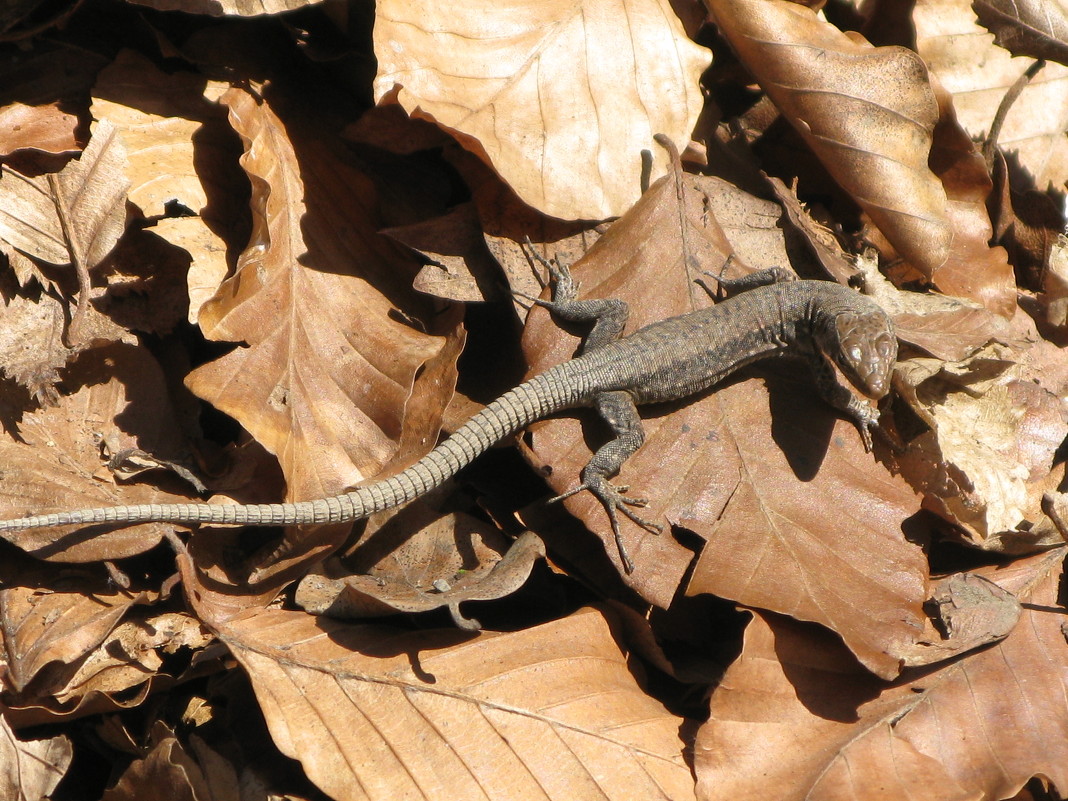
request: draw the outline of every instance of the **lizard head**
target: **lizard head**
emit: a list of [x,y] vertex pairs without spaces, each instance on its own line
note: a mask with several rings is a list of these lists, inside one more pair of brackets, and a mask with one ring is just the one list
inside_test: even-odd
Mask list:
[[837,339],[837,346],[826,351],[836,365],[853,386],[869,397],[878,400],[889,392],[892,369],[897,359],[898,344],[891,319],[883,312],[879,310],[870,312],[846,312],[838,314],[834,319],[834,329]]

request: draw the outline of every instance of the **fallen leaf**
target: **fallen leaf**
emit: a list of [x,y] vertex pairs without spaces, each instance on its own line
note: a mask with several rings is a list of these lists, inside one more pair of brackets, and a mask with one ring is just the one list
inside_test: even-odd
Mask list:
[[770,98],[802,136],[837,182],[855,199],[893,245],[917,269],[929,276],[948,258],[953,237],[944,187],[926,164],[939,111],[923,65],[915,53],[899,47],[873,47],[855,34],[846,34],[823,21],[809,8],[780,0],[708,0],[718,28]]
[[216,16],[256,17],[293,11],[319,4],[323,0],[131,0],[134,4],[151,8],[158,11],[178,11],[186,13]]
[[[985,138],[1006,92],[1031,64],[1029,59],[1015,58],[994,44],[994,37],[977,24],[976,15],[968,5],[950,0],[918,0],[913,16],[917,51],[953,98],[954,114],[971,137]],[[1050,183],[1060,187],[1068,173],[1068,144],[1064,136],[1068,112],[1068,68],[1049,63],[1023,90],[1006,117],[998,139],[1001,149],[1012,155],[1030,175],[1035,188],[1043,189]],[[1052,22],[1060,3],[1012,3],[1016,9],[1047,7]],[[972,7],[1009,8],[997,0],[983,0]]]
[[74,136],[78,118],[60,109],[58,103],[36,106],[31,106],[21,103],[13,103],[0,109],[0,153],[6,159],[21,149],[30,149],[55,154],[81,150]]
[[1055,466],[1054,456],[1068,432],[1068,414],[1057,396],[1042,386],[1026,365],[1015,364],[1004,348],[992,346],[961,362],[940,362],[914,358],[899,364],[899,393],[930,429],[910,439],[908,451],[897,459],[903,475],[926,495],[924,505],[962,528],[969,543],[981,548],[1005,553],[1027,553],[1060,541],[1058,536],[1032,528],[1041,515],[1041,497],[1058,486],[1064,466]]
[[788,620],[756,617],[748,627],[742,656],[727,672],[712,698],[711,717],[699,733],[694,753],[700,799],[753,799],[765,797],[768,785],[784,788],[776,797],[784,799],[956,799],[1012,798],[1033,776],[1044,775],[1058,790],[1068,786],[1068,744],[1046,733],[1063,729],[1068,719],[1064,690],[1068,677],[1068,652],[1062,627],[1064,608],[1057,600],[1065,551],[1061,549],[1003,567],[976,571],[1018,597],[1025,607],[1021,619],[1006,640],[936,668],[912,669],[891,685],[867,674],[838,642]]
[[[135,447],[178,462],[187,454],[187,443],[173,425],[173,414],[160,367],[146,351],[119,344],[84,352],[66,374],[69,392],[55,407],[26,414],[20,422],[17,439],[7,435],[0,437],[0,460],[5,466],[4,481],[0,483],[0,504],[5,518],[111,505],[189,501],[188,495],[176,494],[183,482],[161,480],[160,485],[142,484],[118,485],[106,472],[99,448],[103,439],[124,447]],[[4,532],[3,538],[38,558],[62,562],[85,562],[123,558],[152,549],[173,525],[156,523],[116,529],[105,526],[71,526]]]
[[122,177],[125,151],[116,130],[106,122],[100,122],[79,160],[70,163],[59,172],[31,178],[0,165],[0,170],[5,180],[0,181],[0,237],[26,254],[57,265],[72,264],[78,277],[79,295],[77,309],[72,316],[67,336],[71,344],[85,346],[83,324],[88,309],[90,287],[89,271],[98,266],[114,247],[125,228],[126,214],[125,206],[127,183]]
[[1010,633],[1018,621],[1021,613],[1021,607],[1014,595],[984,576],[973,573],[957,573],[939,580],[933,587],[930,603],[934,608],[938,619],[938,630],[929,641],[918,643],[914,651],[905,655],[905,664],[911,668],[947,659],[1003,639]]
[[[624,518],[621,532],[636,569],[624,574],[602,504],[585,492],[566,500],[567,508],[600,536],[624,580],[649,602],[668,608],[688,569],[687,594],[706,593],[820,622],[837,630],[870,668],[888,676],[900,669],[899,651],[911,645],[920,634],[927,567],[921,550],[903,537],[902,521],[919,511],[916,493],[865,452],[856,429],[816,396],[810,377],[777,369],[763,387],[757,378],[716,388],[709,395],[672,405],[669,412],[645,414],[646,444],[624,466],[617,481],[650,500],[642,515],[689,529],[705,540],[698,559],[670,534],[653,535]],[[716,224],[716,198],[664,178],[629,213],[615,223],[573,271],[583,297],[620,297],[632,310],[628,330],[711,303],[694,282],[703,267],[718,273],[732,247]],[[533,425],[525,440],[531,459],[558,493],[571,488],[592,454],[579,420],[564,418]],[[535,370],[564,360],[573,343],[537,309],[531,316],[524,342]],[[827,519],[826,508],[837,509],[834,519]]]
[[[246,142],[247,153],[242,160],[254,183],[254,236],[235,273],[202,309],[199,323],[209,338],[249,343],[190,374],[187,384],[196,394],[239,420],[267,450],[279,457],[293,500],[333,495],[376,473],[394,456],[416,374],[443,349],[445,339],[427,335],[394,314],[393,292],[405,292],[402,274],[410,264],[370,229],[365,211],[367,182],[296,123],[284,124],[268,105],[237,89],[225,95],[233,123]],[[434,437],[436,429],[431,421],[420,437]],[[412,297],[413,313],[420,307]]]
[[11,728],[5,716],[0,717],[0,796],[13,801],[38,801],[45,798],[49,798],[69,768],[74,753],[70,740],[65,735],[27,739],[19,739]]
[[[675,141],[687,141],[702,105],[697,79],[710,62],[710,53],[689,40],[669,3],[659,0],[559,0],[549,3],[520,0],[489,5],[473,0],[450,3],[447,8],[431,2],[386,0],[377,4],[374,31],[378,73],[373,85],[377,102],[399,102],[411,116],[433,121],[493,167],[527,204],[560,219],[602,219],[620,215],[639,197],[642,150],[653,150],[653,135],[663,133]],[[654,152],[656,176],[668,168],[662,154]]]
[[[425,559],[413,560],[423,579],[414,581],[409,577],[399,580],[390,576],[388,564],[371,574],[349,575],[336,578],[313,573],[303,577],[293,598],[296,604],[311,614],[322,614],[341,619],[357,619],[387,615],[399,612],[413,613],[446,607],[459,628],[476,631],[482,627],[479,621],[463,616],[459,605],[466,601],[487,601],[502,598],[518,590],[528,577],[535,561],[545,556],[544,544],[534,533],[526,532],[506,549],[492,550],[472,537],[471,543],[444,543],[451,546],[435,560]],[[478,561],[468,565],[462,551],[471,551]],[[419,538],[420,531],[408,544]]]
[[220,625],[218,631],[251,678],[275,742],[283,752],[301,761],[309,777],[325,793],[339,801],[354,799],[551,799],[602,798],[693,799],[693,780],[678,732],[681,721],[640,689],[602,611],[587,608],[567,618],[513,633],[404,632],[379,626],[355,626],[280,610],[263,611]]

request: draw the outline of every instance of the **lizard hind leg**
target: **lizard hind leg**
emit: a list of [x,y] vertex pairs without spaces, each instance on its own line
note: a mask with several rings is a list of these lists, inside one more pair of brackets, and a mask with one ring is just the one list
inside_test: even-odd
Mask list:
[[623,541],[618,520],[618,513],[622,513],[636,524],[654,534],[661,534],[664,526],[638,516],[631,507],[645,507],[647,500],[626,495],[628,487],[614,485],[608,480],[617,475],[625,462],[642,447],[645,435],[633,398],[625,391],[602,392],[595,400],[597,410],[613,431],[615,438],[599,448],[582,471],[580,485],[555,498],[551,502],[562,500],[584,490],[590,491],[603,506],[610,522],[620,559],[627,573],[634,572],[634,564]]

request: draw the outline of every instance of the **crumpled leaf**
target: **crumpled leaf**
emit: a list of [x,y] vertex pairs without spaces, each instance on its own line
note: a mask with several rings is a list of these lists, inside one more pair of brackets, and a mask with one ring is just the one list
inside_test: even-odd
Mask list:
[[1028,56],[1038,59],[1046,59],[1068,64],[1068,9],[1061,0],[973,0],[972,7],[978,17],[980,23],[994,34],[996,43],[1011,52],[1013,56]]
[[70,740],[64,735],[21,740],[14,732],[5,716],[0,716],[0,796],[11,801],[36,801],[50,797],[55,788],[66,773],[73,756],[73,750]]
[[1018,621],[1021,613],[1021,607],[1014,595],[982,575],[971,573],[957,573],[939,580],[933,587],[930,603],[937,618],[937,632],[932,625],[932,637],[927,641],[918,643],[914,651],[905,655],[905,663],[909,668],[926,665],[947,659],[1003,639],[1010,633]]
[[[685,590],[689,594],[706,593],[824,623],[838,631],[869,667],[883,675],[894,676],[901,665],[898,651],[913,644],[922,629],[926,566],[921,549],[905,540],[901,523],[919,510],[918,496],[865,452],[856,429],[819,398],[808,374],[776,366],[757,373],[765,380],[732,381],[701,397],[686,399],[655,416],[644,410],[645,445],[625,465],[617,481],[650,502],[641,515],[689,529],[705,540]],[[717,198],[694,190],[685,178],[681,189],[669,178],[653,186],[634,208],[614,224],[573,270],[583,297],[617,297],[631,304],[629,330],[712,303],[694,281],[702,269],[719,275],[731,246],[716,223]],[[658,537],[621,518],[622,536],[636,568],[631,575],[623,572],[602,505],[587,492],[566,499],[567,508],[600,536],[624,580],[652,604],[669,607],[693,559],[691,551],[667,533]],[[599,425],[588,441],[579,420],[563,417],[533,425],[525,440],[532,461],[558,493],[571,488],[603,435]],[[574,345],[540,309],[532,312],[524,340],[535,371],[571,356]]]
[[[403,285],[408,262],[368,227],[368,182],[319,140],[310,140],[313,117],[283,122],[270,106],[235,88],[223,98],[231,110],[231,120],[248,148],[242,162],[254,183],[254,234],[236,272],[201,310],[200,324],[208,338],[249,343],[190,374],[187,384],[195,393],[235,418],[282,463],[291,500],[333,495],[376,473],[395,455],[416,374],[444,350],[445,340],[422,332],[396,315],[393,292],[409,298],[412,314],[421,309]],[[416,436],[425,440],[437,434],[436,421],[430,417]]]
[[325,794],[340,801],[360,799],[549,799],[604,798],[693,799],[693,778],[683,754],[679,719],[640,689],[602,611],[588,608],[562,619],[518,632],[469,634],[456,631],[410,632],[370,625],[356,626],[281,610],[261,611],[218,625],[218,633],[248,673],[278,749],[300,761],[309,777]]
[[915,267],[930,277],[949,255],[953,231],[947,217],[945,189],[926,164],[939,111],[923,65],[915,53],[899,47],[872,47],[856,34],[846,34],[818,18],[811,9],[781,0],[709,0],[709,7],[721,32],[770,98],[803,137],[835,180],[855,199],[897,250]]
[[1064,465],[1055,465],[1054,457],[1068,433],[1068,414],[1061,400],[1042,385],[1040,377],[1012,359],[1012,351],[994,345],[961,362],[942,362],[918,358],[899,363],[897,390],[930,429],[910,439],[908,451],[897,459],[904,476],[925,494],[925,506],[959,526],[972,546],[1005,553],[1025,553],[1060,542],[1059,534],[1032,525],[1040,518],[1042,494],[1057,489]]
[[694,750],[699,796],[703,801],[758,799],[773,785],[782,801],[801,799],[889,801],[912,797],[940,801],[1013,797],[1032,776],[1046,776],[1059,791],[1068,786],[1068,742],[1046,734],[1068,726],[1068,707],[1063,689],[1068,681],[1068,650],[1062,629],[1064,606],[1057,600],[1065,553],[1064,548],[1003,567],[975,570],[1019,598],[1024,605],[1022,618],[1005,640],[936,668],[911,669],[892,685],[879,681],[863,670],[834,638],[781,618],[757,616],[748,626],[742,653],[712,695],[710,720],[700,730]]
[[[488,548],[473,538],[464,550],[470,550],[480,561],[471,567],[456,544],[442,555],[447,560],[445,565],[421,562],[425,583],[394,579],[387,570],[378,571],[384,574],[348,575],[338,578],[313,573],[303,577],[293,598],[296,604],[311,614],[322,614],[341,619],[356,619],[386,615],[401,612],[412,613],[447,607],[456,625],[467,630],[481,629],[479,621],[462,615],[459,605],[466,601],[483,601],[499,599],[518,590],[528,577],[536,559],[545,557],[544,543],[533,532],[525,532],[502,553]],[[478,550],[490,552],[488,558]]]
[[[35,694],[39,697],[56,691],[73,672],[80,661],[110,634],[119,621],[134,604],[145,600],[145,596],[108,589],[105,581],[84,576],[78,580],[71,575],[58,587],[47,586],[49,573],[27,559],[20,563],[4,565],[0,578],[0,629],[3,639],[6,668],[4,682],[8,690],[18,697],[36,677]],[[48,677],[42,675],[46,668],[51,669]]]
[[[377,4],[374,33],[379,72],[374,83],[375,100],[399,102],[411,116],[433,121],[455,135],[460,144],[488,162],[527,204],[560,219],[601,219],[620,215],[639,197],[642,150],[653,150],[653,135],[663,133],[676,141],[687,141],[703,104],[698,79],[710,62],[710,52],[690,41],[666,0],[554,0],[548,3],[525,0],[488,4],[474,0],[444,4],[406,0],[385,0]],[[655,152],[654,177],[666,171],[666,158]]]
[[[180,462],[188,453],[185,440],[173,425],[173,414],[161,370],[147,351],[119,344],[85,351],[67,373],[68,388],[74,390],[54,407],[24,415],[18,428],[18,440],[7,434],[0,436],[0,460],[4,465],[4,479],[0,484],[0,507],[5,518],[122,504],[186,502],[190,497],[179,493],[186,485],[159,475],[159,486],[145,483],[119,485],[105,468],[100,449],[102,440],[121,450],[134,447]],[[119,559],[152,549],[173,525],[156,523],[111,530],[106,526],[72,526],[3,532],[4,539],[40,559],[61,562],[84,562]]]

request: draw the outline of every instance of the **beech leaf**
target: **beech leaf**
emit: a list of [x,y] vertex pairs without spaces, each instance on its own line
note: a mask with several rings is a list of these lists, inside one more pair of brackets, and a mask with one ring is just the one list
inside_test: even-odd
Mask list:
[[897,250],[920,271],[929,276],[948,258],[953,232],[947,217],[945,189],[926,164],[939,111],[922,62],[916,54],[901,47],[875,47],[820,20],[810,8],[783,0],[708,0],[718,27],[769,97],[795,127],[838,183],[856,200]]
[[464,798],[510,801],[518,799],[693,799],[693,780],[678,732],[681,721],[640,689],[603,613],[589,607],[563,619],[511,633],[405,632],[380,626],[355,626],[280,610],[261,611],[220,624],[217,631],[249,675],[278,749],[301,761],[310,779],[337,801],[408,798],[447,801]]
[[[427,0],[385,0],[377,4],[374,34],[379,73],[374,82],[375,100],[399,102],[411,116],[431,120],[454,134],[462,146],[483,158],[525,202],[548,215],[565,219],[601,219],[622,214],[640,193],[641,150],[653,150],[653,136],[660,132],[681,143],[687,140],[701,110],[700,75],[710,64],[710,53],[689,40],[667,0],[515,0],[487,5],[479,0],[464,0],[443,5]],[[666,158],[654,151],[656,177],[666,171]]]
[[[318,141],[309,146],[311,118],[285,125],[270,106],[235,88],[225,95],[233,124],[247,144],[242,163],[254,181],[254,234],[235,272],[202,309],[199,321],[207,337],[249,344],[193,372],[186,381],[195,393],[240,421],[266,449],[280,458],[291,499],[333,495],[376,473],[396,454],[417,373],[440,354],[448,355],[445,338],[427,335],[397,316],[390,294],[405,292],[403,271],[413,265],[371,229],[365,208],[370,190],[368,181]],[[431,414],[413,436],[423,440],[436,434],[437,422]],[[413,313],[419,308],[416,298],[410,298]]]

